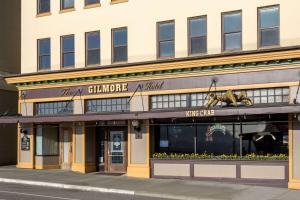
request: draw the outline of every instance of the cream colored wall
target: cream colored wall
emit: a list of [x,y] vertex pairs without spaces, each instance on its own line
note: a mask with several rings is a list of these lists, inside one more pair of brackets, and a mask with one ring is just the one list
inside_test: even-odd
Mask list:
[[51,15],[43,17],[36,17],[36,0],[32,1],[22,1],[22,73],[37,72],[37,39],[42,38],[51,37],[51,57],[52,70],[56,70],[60,69],[60,36],[70,34],[75,34],[75,48],[76,68],[81,68],[85,66],[85,40],[84,38],[85,32],[99,30],[101,31],[101,65],[107,65],[111,64],[111,28],[128,26],[128,48],[129,62],[147,61],[156,59],[156,22],[167,20],[175,20],[176,33],[175,45],[176,57],[186,57],[188,52],[187,41],[187,18],[200,15],[208,15],[208,54],[217,54],[221,52],[221,12],[238,10],[242,9],[243,13],[243,50],[252,50],[257,49],[257,7],[280,4],[281,28],[281,46],[300,45],[300,27],[294,23],[300,20],[299,4],[299,0],[253,0],[249,1],[239,0],[224,1],[220,0],[191,0],[187,1],[177,0],[130,0],[126,3],[110,5],[110,0],[102,0],[101,7],[88,9],[84,9],[84,0],[76,0],[75,11],[67,13],[59,14],[60,4],[59,0],[51,1]]

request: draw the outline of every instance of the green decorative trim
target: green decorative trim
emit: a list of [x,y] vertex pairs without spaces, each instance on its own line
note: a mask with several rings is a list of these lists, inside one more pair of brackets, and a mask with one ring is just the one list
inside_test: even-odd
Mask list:
[[293,64],[300,64],[300,58],[295,58],[291,59],[274,60],[257,62],[239,63],[235,64],[217,65],[199,67],[175,69],[161,70],[147,72],[127,73],[112,75],[89,77],[76,78],[52,80],[50,81],[39,81],[33,82],[17,83],[16,86],[18,87],[35,86],[40,85],[38,86],[50,84],[52,85],[55,84],[60,85],[58,84],[69,83],[88,82],[100,80],[113,80],[118,79],[121,81],[125,78],[141,77],[154,76],[152,75],[158,76],[174,74],[183,74],[193,72],[199,72],[216,71],[225,69],[227,70],[232,69],[240,69],[253,68],[267,66],[273,66]]

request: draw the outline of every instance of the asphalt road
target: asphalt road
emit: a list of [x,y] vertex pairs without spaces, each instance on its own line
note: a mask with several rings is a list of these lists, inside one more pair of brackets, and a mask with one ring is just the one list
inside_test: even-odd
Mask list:
[[159,198],[133,196],[114,194],[102,193],[92,192],[88,192],[73,190],[68,190],[52,188],[33,186],[14,184],[0,183],[0,200],[159,200]]

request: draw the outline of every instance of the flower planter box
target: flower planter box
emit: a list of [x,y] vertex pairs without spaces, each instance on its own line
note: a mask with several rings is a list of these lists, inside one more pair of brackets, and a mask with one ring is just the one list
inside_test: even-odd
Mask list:
[[287,187],[288,183],[288,161],[250,160],[203,160],[197,159],[193,160],[181,159],[151,159],[151,178],[169,178],[188,179],[212,181],[217,181],[234,183],[249,184],[268,186]]

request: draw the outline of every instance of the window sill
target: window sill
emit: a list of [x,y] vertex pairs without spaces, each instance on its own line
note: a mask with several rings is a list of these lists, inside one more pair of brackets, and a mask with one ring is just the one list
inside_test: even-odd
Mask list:
[[119,61],[115,62],[113,60],[111,64],[113,65],[124,64],[128,64],[128,61]]
[[97,64],[88,65],[84,66],[89,68],[90,67],[99,67],[101,64],[99,64],[101,63]]
[[111,4],[110,2],[111,5],[122,3],[128,2],[130,0],[111,0]]
[[101,3],[94,3],[96,4],[92,4],[86,5],[85,4],[84,9],[88,9],[92,8],[101,7]]
[[174,56],[170,56],[172,57],[157,57],[157,60],[171,60],[177,58]]
[[38,72],[44,72],[51,71],[51,69],[38,69],[37,73]]
[[43,13],[40,13],[35,16],[37,17],[41,17],[50,16],[51,14],[51,12],[47,12]]
[[279,45],[273,45],[271,46],[266,46],[258,47],[259,50],[270,49],[274,48],[278,48],[281,46]]
[[223,54],[234,53],[241,52],[244,50],[242,49],[236,49],[234,50],[222,50],[221,54],[222,53]]
[[208,55],[208,53],[206,52],[202,52],[204,53],[196,53],[192,54],[190,53],[189,52],[188,57],[195,57]]
[[66,9],[59,10],[61,11],[59,13],[61,14],[75,11],[75,8],[68,8]]

